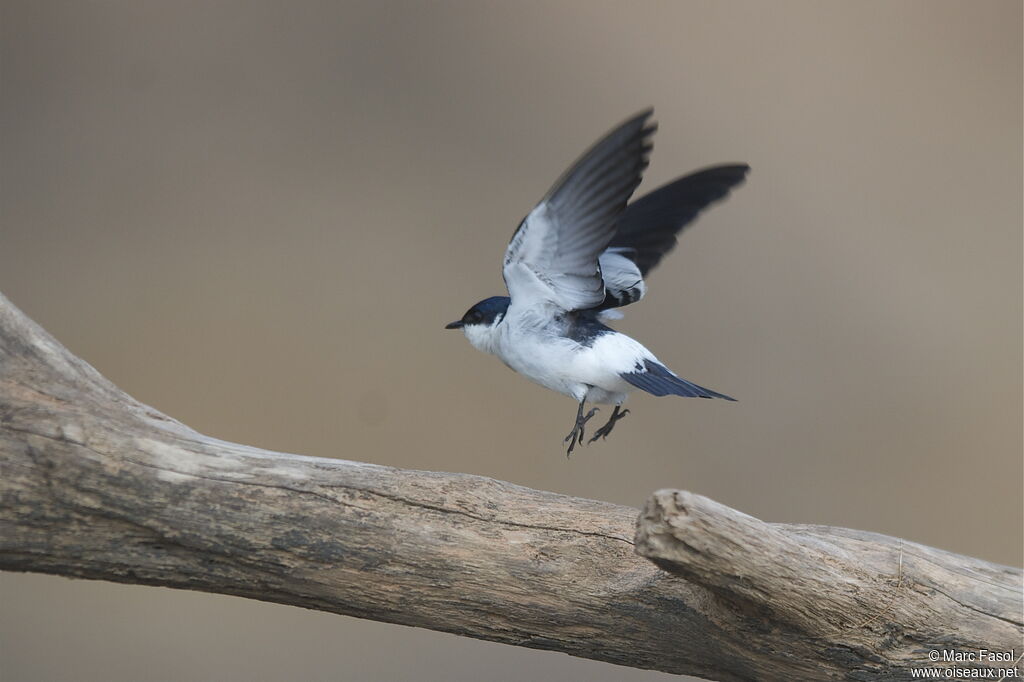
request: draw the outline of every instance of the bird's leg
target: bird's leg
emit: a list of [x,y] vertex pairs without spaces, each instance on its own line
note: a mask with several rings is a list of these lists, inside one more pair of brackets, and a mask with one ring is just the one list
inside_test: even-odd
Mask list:
[[564,442],[568,442],[567,456],[568,458],[577,443],[583,445],[584,431],[584,426],[589,419],[591,419],[598,410],[597,408],[591,408],[585,416],[583,413],[585,400],[581,400],[579,405],[574,427],[564,440]]
[[621,410],[620,412],[620,406],[616,405],[607,423],[598,429],[587,443],[592,443],[599,438],[605,439],[611,432],[614,427],[615,423],[623,418],[629,413],[629,409]]

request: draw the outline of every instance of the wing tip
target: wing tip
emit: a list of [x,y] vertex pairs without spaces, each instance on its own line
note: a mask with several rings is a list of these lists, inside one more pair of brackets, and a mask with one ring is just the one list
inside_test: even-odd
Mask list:
[[724,162],[700,168],[676,179],[678,180],[689,178],[693,178],[706,177],[728,182],[730,187],[743,183],[751,171],[750,164],[743,162]]
[[627,119],[627,121],[636,121],[645,120],[654,115],[654,105],[648,105],[638,111]]
[[636,130],[637,136],[645,141],[645,153],[650,151],[651,144],[649,139],[658,129],[658,122],[653,120],[648,120],[654,115],[654,106],[648,106],[622,121],[619,125],[615,126],[610,134],[613,135],[617,132],[625,129]]

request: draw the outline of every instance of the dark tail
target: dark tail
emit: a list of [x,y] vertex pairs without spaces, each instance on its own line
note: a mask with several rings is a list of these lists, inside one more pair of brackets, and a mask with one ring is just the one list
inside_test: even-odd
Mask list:
[[619,375],[626,381],[632,385],[656,396],[677,395],[685,397],[718,398],[730,401],[736,400],[728,396],[700,386],[678,377],[665,367],[655,362],[644,360],[644,370]]

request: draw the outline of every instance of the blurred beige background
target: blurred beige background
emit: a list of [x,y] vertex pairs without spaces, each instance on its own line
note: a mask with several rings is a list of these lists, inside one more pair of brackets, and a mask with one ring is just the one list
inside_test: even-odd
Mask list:
[[[210,435],[279,450],[425,469],[472,472],[550,490],[637,506],[657,487],[687,487],[767,520],[831,524],[878,531],[1008,564],[1021,565],[1022,10],[1020,0],[965,2],[581,2],[537,2],[2,2],[0,50],[0,291],[69,347],[134,396]],[[644,191],[703,164],[744,160],[754,167],[748,184],[704,217],[653,277],[651,296],[616,326],[640,338],[683,376],[739,398],[738,404],[634,396],[631,415],[608,440],[565,460],[562,445],[575,405],[520,378],[441,327],[482,297],[503,292],[498,266],[507,240],[519,220],[577,154],[620,119],[651,103],[661,125]],[[656,680],[669,676],[223,596],[0,573],[0,675],[6,680]]]

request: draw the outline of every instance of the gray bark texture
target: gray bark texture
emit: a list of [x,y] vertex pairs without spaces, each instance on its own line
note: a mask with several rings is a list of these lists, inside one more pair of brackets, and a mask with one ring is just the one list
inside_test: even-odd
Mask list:
[[[1022,571],[892,538],[839,528],[765,523],[696,494],[658,491],[639,515],[636,509],[529,489],[478,476],[405,470],[355,462],[277,453],[208,438],[125,395],[0,296],[0,569],[216,592],[424,628],[615,663],[718,680],[906,680],[910,669],[930,666],[928,651],[1023,651]],[[1011,668],[1014,664],[976,661],[966,666]]]

